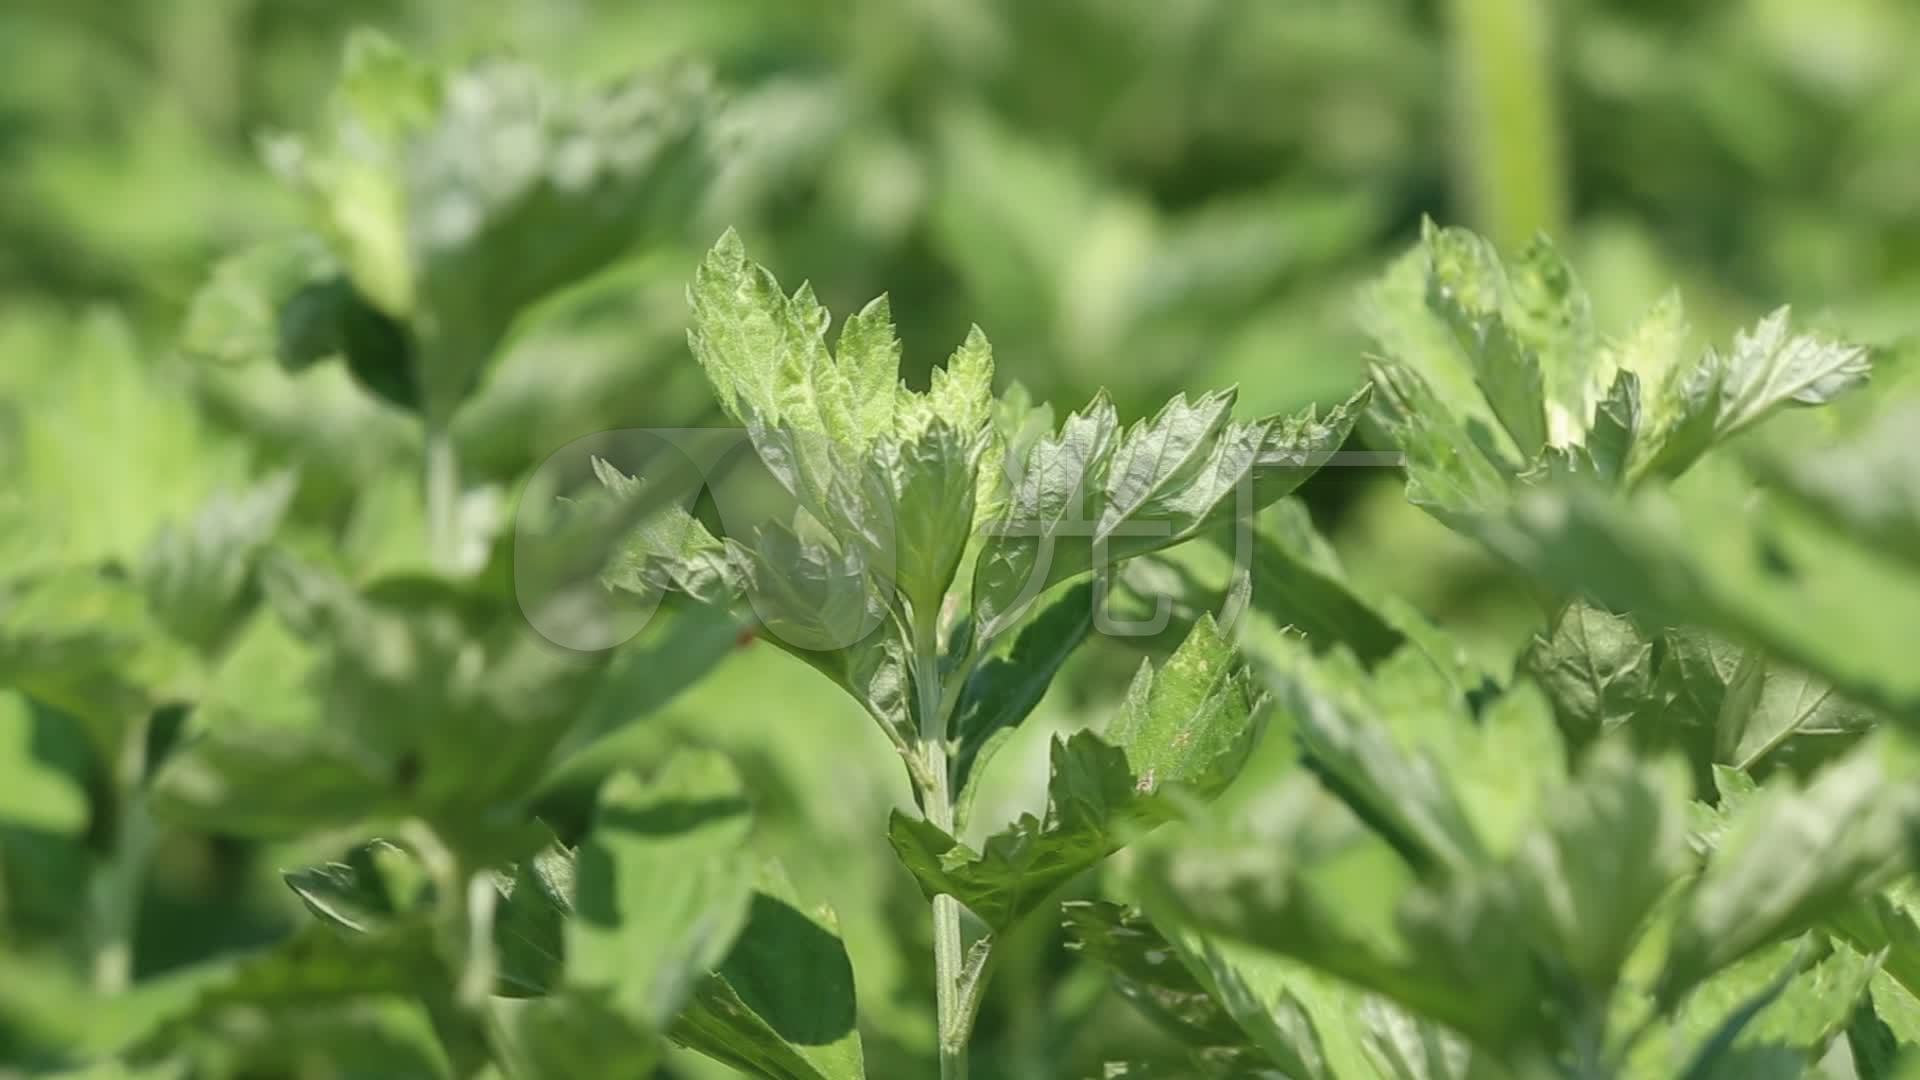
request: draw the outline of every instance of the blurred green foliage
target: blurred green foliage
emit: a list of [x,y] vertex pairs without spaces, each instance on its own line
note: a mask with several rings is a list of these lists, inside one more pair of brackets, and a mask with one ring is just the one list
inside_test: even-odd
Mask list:
[[[528,471],[570,440],[609,428],[715,422],[718,414],[685,347],[685,283],[716,234],[737,226],[760,260],[842,312],[888,290],[914,385],[975,322],[991,334],[999,377],[1068,407],[1106,386],[1129,421],[1176,392],[1237,384],[1247,414],[1344,400],[1369,370],[1360,288],[1417,238],[1422,217],[1477,226],[1510,252],[1547,230],[1587,286],[1600,334],[1619,338],[1677,281],[1701,344],[1791,299],[1801,322],[1899,358],[1920,322],[1920,7],[1904,0],[807,0],[332,0],[13,0],[0,9],[0,569],[34,595],[7,593],[5,611],[59,611],[81,632],[99,612],[145,611],[131,583],[221,493],[246,505],[294,468],[299,490],[272,515],[282,544],[356,584],[422,569],[436,534],[491,534]],[[491,348],[464,343],[440,393],[467,495],[432,507],[419,483],[430,440],[403,391],[376,395],[335,364],[264,366],[255,288],[269,262],[371,324],[415,313],[347,266],[303,264],[286,237],[326,229],[325,199],[289,187],[285,132],[329,132],[343,106],[330,96],[350,31],[370,26],[439,63],[510,57],[569,84],[595,86],[634,71],[705,69],[715,91],[702,184],[642,190],[644,225],[591,238],[615,245],[507,297],[455,280],[436,299],[468,303]],[[715,648],[716,674],[591,751],[544,809],[585,822],[599,777],[686,740],[726,750],[750,779],[802,893],[832,899],[861,985],[862,1030],[873,1075],[926,1075],[932,1024],[921,898],[871,824],[908,799],[884,739],[829,687],[769,647]],[[218,665],[110,642],[141,684],[125,688],[88,669],[28,696],[0,692],[0,758],[36,766],[0,782],[0,1066],[71,1039],[74,1013],[102,1007],[82,986],[92,891],[126,825],[116,801],[115,733],[68,722],[109,694],[138,693],[257,721],[302,722],[282,685],[310,657],[275,618],[228,632],[218,611],[189,613],[194,638],[219,638]],[[1353,577],[1443,620],[1491,665],[1508,663],[1539,617],[1533,596],[1479,548],[1403,504],[1398,473],[1332,468],[1304,496]],[[163,828],[152,834],[128,977],[144,982],[289,933],[306,915],[274,871],[340,853]],[[1020,1079],[1080,1075],[1129,1039],[1156,1045],[1046,927],[1008,955],[982,1017],[976,1069]],[[1039,800],[1047,735],[1116,702],[1139,651],[1104,642],[1076,660],[980,795],[987,825]],[[235,1067],[303,1077],[301,1052],[355,1030],[427,1057],[418,1013],[316,1018],[293,1042]],[[539,221],[492,236],[507,263],[556,254]],[[711,1063],[674,1057],[672,1076],[714,1076]],[[1254,772],[1288,764],[1263,749]]]

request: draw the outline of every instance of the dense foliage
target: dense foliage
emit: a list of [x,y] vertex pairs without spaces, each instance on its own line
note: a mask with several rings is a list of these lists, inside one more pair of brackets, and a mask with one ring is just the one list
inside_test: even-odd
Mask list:
[[1559,49],[1530,3],[758,5],[483,5],[520,48],[443,68],[372,32],[314,47],[367,19],[454,54],[471,7],[27,4],[0,14],[0,53],[36,34],[0,93],[0,283],[0,1077],[1286,1077],[1303,1080],[1920,1076],[1920,769],[1907,728],[1920,717],[1920,453],[1907,359],[1911,148],[1887,136],[1920,99],[1895,44],[1920,27],[1901,4],[1759,5],[1738,23],[1701,5],[1564,4]]

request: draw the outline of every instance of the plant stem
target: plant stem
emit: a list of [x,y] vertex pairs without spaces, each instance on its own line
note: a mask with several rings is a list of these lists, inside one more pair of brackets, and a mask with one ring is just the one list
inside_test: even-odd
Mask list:
[[[967,1005],[962,987],[966,977],[959,904],[952,895],[941,894],[932,899],[932,910],[936,980],[936,1005],[941,1080],[965,1080],[972,1011]],[[923,793],[923,807],[928,821],[951,834],[954,826],[954,810],[947,751],[947,719],[940,671],[936,617],[915,615],[915,679],[920,707],[920,741],[930,785]]]
[[142,791],[147,762],[148,718],[143,715],[127,726],[113,773],[117,818],[110,861],[96,873],[89,889],[94,929],[92,978],[96,991],[103,994],[121,993],[131,984],[135,933],[142,883],[152,841],[152,825]]
[[434,826],[421,819],[409,819],[399,826],[400,839],[418,857],[435,887],[438,933],[444,954],[460,970],[456,998],[460,1005],[471,1010],[484,1006],[495,985],[499,960],[492,940],[499,898],[488,869],[462,857]]
[[1551,56],[1552,6],[1541,0],[1453,0],[1448,4],[1450,48],[1455,82],[1457,169],[1466,203],[1475,223],[1504,251],[1517,251],[1540,232],[1556,233],[1564,221],[1566,197],[1558,112]]
[[429,553],[431,563],[438,571],[451,571],[458,559],[458,521],[460,482],[458,454],[445,421],[429,420],[426,434],[424,476]]

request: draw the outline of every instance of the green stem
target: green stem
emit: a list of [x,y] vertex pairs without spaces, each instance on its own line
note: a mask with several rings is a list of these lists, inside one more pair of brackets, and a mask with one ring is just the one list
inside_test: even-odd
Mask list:
[[113,773],[117,817],[109,863],[95,874],[89,891],[94,930],[92,977],[95,989],[104,995],[124,992],[132,981],[134,940],[142,883],[152,844],[152,824],[142,790],[147,762],[148,717],[142,716],[127,727]]
[[488,869],[463,858],[444,841],[442,833],[424,820],[410,819],[400,825],[400,838],[419,860],[435,886],[438,933],[444,955],[459,968],[457,999],[464,1008],[477,1009],[484,1006],[496,983],[498,960],[493,939],[498,896]]
[[[973,1011],[977,1006],[977,991],[969,987],[963,947],[959,903],[952,895],[940,894],[932,900],[937,1018],[941,1080],[965,1080]],[[914,631],[916,687],[920,706],[920,741],[930,785],[923,793],[923,808],[928,821],[951,834],[955,824],[947,748],[947,719],[940,671],[936,617],[916,614]]]
[[424,475],[429,552],[432,565],[441,572],[451,571],[458,559],[458,523],[460,480],[457,450],[447,425],[439,421],[429,421],[426,437]]
[[1448,6],[1455,86],[1457,169],[1474,223],[1505,251],[1517,251],[1540,232],[1556,233],[1564,222],[1566,197],[1551,51],[1551,14],[1546,0],[1452,0]]

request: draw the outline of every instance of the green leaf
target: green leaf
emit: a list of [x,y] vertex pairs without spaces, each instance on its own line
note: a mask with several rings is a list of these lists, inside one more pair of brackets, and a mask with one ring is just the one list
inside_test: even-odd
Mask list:
[[1787,497],[1803,504],[1810,513],[1829,522],[1856,542],[1873,546],[1890,557],[1905,561],[1910,568],[1920,568],[1920,452],[1911,436],[1920,420],[1920,405],[1904,405],[1887,410],[1854,436],[1834,445],[1798,445],[1756,449],[1751,458],[1763,478]]
[[535,631],[518,605],[508,607],[480,588],[421,578],[388,579],[360,590],[313,568],[278,558],[267,565],[267,591],[281,617],[314,646],[322,660],[311,677],[327,739],[345,746],[407,806],[448,832],[479,815],[526,799],[546,769],[550,756],[579,720],[581,708],[599,685],[608,657],[564,651]]
[[1185,641],[1158,671],[1144,661],[1105,737],[1123,749],[1141,792],[1151,793],[1168,784],[1180,785],[1206,798],[1220,792],[1238,772],[1253,739],[1251,722],[1261,703],[1249,673],[1210,616],[1203,614]]
[[973,533],[977,476],[986,443],[980,423],[958,428],[941,419],[901,442],[883,444],[868,477],[875,478],[872,502],[890,518],[893,584],[918,612],[937,614]]
[[675,755],[650,783],[622,772],[604,785],[594,827],[580,847],[575,870],[574,914],[565,931],[568,985],[599,992],[620,1012],[655,1030],[663,1028],[711,970],[720,965],[748,920],[755,873],[743,847],[750,829],[750,812],[740,778],[725,759],[713,753],[688,751]]
[[1338,804],[1308,785],[1291,785],[1256,803],[1222,829],[1188,829],[1156,839],[1137,862],[1136,882],[1156,920],[1166,919],[1270,951],[1397,1002],[1414,1014],[1458,1031],[1482,1046],[1507,1053],[1552,1033],[1543,1015],[1553,1004],[1543,973],[1514,927],[1518,925],[1506,883],[1485,881],[1417,888],[1406,864],[1386,842],[1368,838]]
[[1645,492],[1623,503],[1572,483],[1529,493],[1504,520],[1480,533],[1498,552],[1556,587],[1586,593],[1612,610],[1631,612],[1642,625],[1693,625],[1756,642],[1856,702],[1886,708],[1898,715],[1920,715],[1920,677],[1896,645],[1920,630],[1920,578],[1794,507],[1741,492]]
[[1087,639],[1092,627],[1095,605],[1093,584],[1084,583],[1070,587],[1030,615],[1010,642],[979,661],[961,688],[954,711],[953,729],[957,747],[953,765],[953,784],[959,791],[957,823],[962,827],[969,816],[978,773],[1009,734],[1035,709],[1068,657]]
[[1507,324],[1508,284],[1499,260],[1487,242],[1461,229],[1437,230],[1429,224],[1422,239],[1429,253],[1428,303],[1450,327],[1470,363],[1477,383],[1490,408],[1524,458],[1533,458],[1548,444],[1548,419],[1541,357]]
[[669,1031],[674,1040],[750,1074],[775,1080],[855,1080],[866,1075],[858,1027],[853,972],[831,907],[803,904],[777,863],[763,865],[746,926],[718,970],[700,985]]
[[1014,825],[989,837],[978,853],[933,824],[895,814],[888,834],[896,852],[929,896],[952,894],[996,931],[1007,929],[1045,900],[1053,891],[1127,842],[1132,831],[1158,824],[1170,812],[1159,797],[1166,790],[1204,799],[1216,795],[1237,773],[1251,746],[1259,702],[1249,675],[1210,617],[1204,617],[1159,672],[1144,662],[1105,741],[1085,731],[1052,743],[1047,815],[1024,814]]
[[1829,949],[1816,935],[1797,941],[1783,941],[1728,968],[1701,985],[1669,1016],[1651,1025],[1629,1055],[1623,1074],[1629,1078],[1710,1077],[1800,1077],[1843,1033],[1852,1014],[1866,996],[1876,961],[1846,948]]
[[1535,639],[1525,661],[1553,704],[1562,729],[1576,746],[1584,745],[1630,722],[1651,701],[1654,682],[1654,646],[1631,619],[1577,600],[1563,608],[1549,635]]
[[1575,784],[1547,803],[1545,820],[1521,843],[1512,868],[1520,909],[1543,954],[1562,964],[1601,1001],[1610,994],[1646,922],[1673,883],[1693,867],[1684,811],[1689,790],[1688,777],[1671,762],[1640,766],[1617,742],[1600,746],[1588,758]]
[[32,705],[19,694],[0,692],[0,825],[29,829],[66,836],[76,836],[85,830],[92,811],[86,794],[78,779],[34,751],[37,719]]
[[871,301],[859,312],[845,319],[836,346],[836,356],[847,377],[855,405],[856,424],[863,431],[880,432],[892,430],[898,389],[902,346],[895,334],[889,298],[884,294]]
[[1378,701],[1375,688],[1345,654],[1335,654],[1328,662],[1317,662],[1304,655],[1288,658],[1273,676],[1280,711],[1294,720],[1307,765],[1325,785],[1379,831],[1413,866],[1466,870],[1486,859],[1486,849],[1463,801],[1456,795],[1432,750],[1401,747],[1381,717],[1390,715]]
[[551,1076],[613,1074],[645,1077],[656,1068],[661,1048],[660,1037],[595,994],[568,990],[550,995],[521,998],[492,998],[487,1004],[485,1020],[490,1042],[506,1076],[521,1080],[538,1080]]
[[1661,1001],[1673,1002],[1704,978],[1768,944],[1799,933],[1905,867],[1904,830],[1910,827],[1914,798],[1911,788],[1891,777],[1878,745],[1870,744],[1818,773],[1803,790],[1785,780],[1767,786],[1737,809],[1714,857],[1689,891],[1678,914],[1659,988]]
[[1280,626],[1295,628],[1317,647],[1342,646],[1367,665],[1385,658],[1397,649],[1406,637],[1349,584],[1329,544],[1315,533],[1302,504],[1283,499],[1262,515],[1252,538],[1253,605]]
[[1000,515],[986,526],[987,540],[976,564],[972,595],[977,639],[989,642],[1016,623],[1030,604],[1051,586],[1187,540],[1212,525],[1249,515],[1297,488],[1344,442],[1370,391],[1365,389],[1321,418],[1314,410],[1289,418],[1271,417],[1250,423],[1229,420],[1233,393],[1209,393],[1194,401],[1178,396],[1153,417],[1119,432],[1113,406],[1103,394],[1007,466],[1011,491]]
[[162,528],[142,557],[137,576],[155,618],[178,638],[210,653],[226,641],[257,595],[255,573],[261,553],[280,523],[295,492],[295,477],[283,472],[242,495],[217,495],[187,526]]
[[[762,463],[800,504],[790,539],[779,526],[760,526],[750,542],[730,545],[753,605],[774,638],[802,652],[830,654],[859,644],[898,600],[911,607],[916,620],[934,620],[973,534],[983,459],[992,442],[992,350],[977,327],[922,394],[898,385],[898,348],[884,302],[872,304],[843,327],[838,358],[828,351],[824,338],[829,317],[805,286],[789,298],[770,272],[752,262],[731,230],[709,252],[690,292],[695,314],[690,342],[724,411],[745,425]],[[863,667],[862,660],[827,656],[816,667]]]
[[410,853],[389,842],[377,839],[350,850],[343,860],[300,868],[283,874],[283,879],[315,916],[328,925],[348,933],[365,934],[380,932],[407,918],[420,914],[429,900],[428,883],[423,869]]
[[349,825],[403,804],[408,773],[337,733],[288,731],[275,726],[218,728],[186,744],[169,757],[154,780],[152,798],[156,813],[163,819],[185,825],[241,835],[292,836],[316,827]]
[[956,897],[995,932],[1007,930],[1044,903],[1054,891],[1125,844],[1126,830],[1156,823],[1155,802],[1138,791],[1123,750],[1107,745],[1089,732],[1052,742],[1047,814],[1042,818],[1026,813],[1013,825],[990,836],[978,853],[930,822],[893,812],[888,837],[896,855],[914,876],[929,899],[942,893]]
[[1845,1033],[1848,1048],[1859,1080],[1892,1080],[1898,1074],[1900,1051],[1898,1039],[1892,1030],[1879,1016],[1870,996],[1857,1005]]
[[1104,966],[1117,991],[1172,1038],[1194,1049],[1197,1060],[1225,1068],[1228,1075],[1258,1074],[1273,1069],[1310,1080],[1371,1080],[1375,1075],[1361,1020],[1391,1010],[1291,962],[1245,947],[1216,942],[1188,933],[1168,937],[1138,912],[1103,902],[1071,902],[1063,905],[1070,948]]
[[1233,1048],[1247,1045],[1247,1036],[1229,1012],[1187,966],[1172,944],[1139,912],[1103,901],[1070,901],[1061,907],[1070,950],[1104,967],[1119,994],[1166,1033],[1186,1045],[1202,1049]]
[[417,345],[410,379],[426,412],[445,419],[472,389],[517,315],[552,292],[602,268],[689,205],[708,166],[702,137],[710,107],[705,77],[684,70],[643,77],[589,93],[553,90],[525,65],[497,60],[445,75],[426,68],[381,39],[363,35],[352,43],[334,106],[334,132],[309,146],[284,139],[269,149],[284,174],[308,197],[354,290],[387,316],[406,325]]
[[566,923],[574,909],[576,858],[555,839],[540,850],[514,863],[508,872],[493,874],[495,887],[501,895],[496,907],[493,933],[500,995],[511,997],[547,993],[558,989],[564,978]]
[[126,726],[163,705],[193,698],[202,673],[196,658],[157,624],[140,592],[127,580],[78,568],[29,579],[0,582],[0,688],[14,688],[81,721],[102,760],[115,760]]
[[1673,475],[1683,470],[1712,444],[1727,440],[1789,404],[1821,405],[1865,381],[1871,367],[1864,349],[1808,335],[1789,336],[1789,309],[1782,307],[1749,330],[1736,335],[1731,351],[1710,353],[1697,368],[1678,370],[1661,391],[1666,397],[1666,425],[1649,433],[1648,471]]
[[1778,751],[1801,750],[1800,759],[1807,760],[1806,745],[1816,741],[1827,745],[1815,752],[1814,760],[1843,748],[1867,734],[1878,723],[1878,714],[1846,700],[1825,683],[1780,664],[1756,658],[1748,664],[1723,704],[1720,728],[1722,759],[1738,768],[1752,769]]

